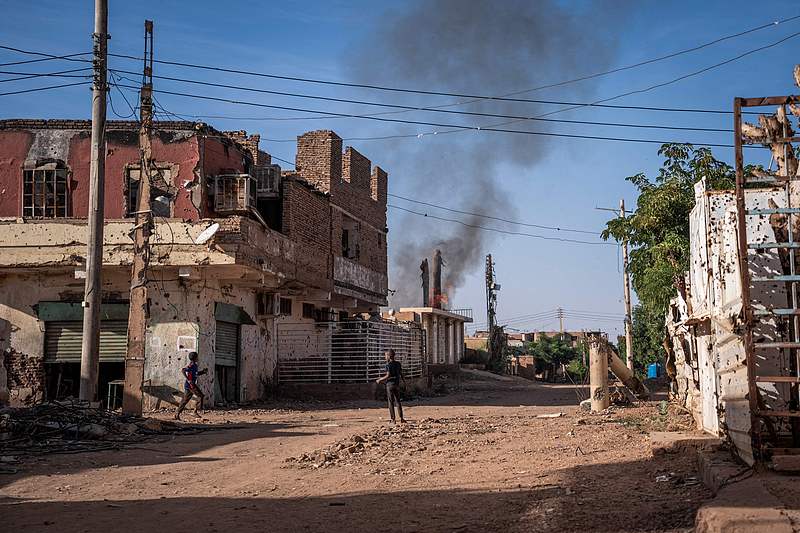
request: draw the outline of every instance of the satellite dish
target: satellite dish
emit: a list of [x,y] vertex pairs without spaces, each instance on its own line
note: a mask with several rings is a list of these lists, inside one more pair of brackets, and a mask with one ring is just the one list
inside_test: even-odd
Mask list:
[[220,228],[219,223],[214,223],[200,233],[195,240],[195,244],[201,245],[206,243],[213,238]]

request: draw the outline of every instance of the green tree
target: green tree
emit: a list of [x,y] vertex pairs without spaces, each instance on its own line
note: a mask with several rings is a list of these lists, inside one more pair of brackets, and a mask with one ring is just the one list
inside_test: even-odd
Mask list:
[[602,234],[603,239],[628,240],[631,250],[628,268],[639,303],[633,310],[634,359],[639,367],[664,358],[662,343],[665,336],[665,316],[670,300],[678,291],[685,292],[684,273],[689,267],[690,250],[689,235],[689,214],[695,203],[694,186],[700,179],[706,178],[708,189],[732,189],[735,183],[735,172],[731,166],[714,158],[708,148],[695,148],[687,144],[663,144],[657,153],[665,158],[657,175],[651,180],[643,172],[627,178],[639,191],[636,210],[629,217],[611,219]]
[[564,339],[560,335],[550,337],[542,335],[538,341],[527,343],[526,347],[528,353],[534,356],[540,364],[540,370],[544,370],[544,366],[549,367],[550,375],[554,375],[555,371],[563,365],[568,367],[576,359],[580,362],[582,353],[579,348],[573,347],[570,340]]

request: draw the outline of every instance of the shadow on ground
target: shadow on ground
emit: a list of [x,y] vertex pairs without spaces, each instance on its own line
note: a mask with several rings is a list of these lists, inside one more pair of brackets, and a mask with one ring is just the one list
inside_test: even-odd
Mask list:
[[[693,526],[696,509],[711,496],[701,485],[694,483],[692,461],[673,457],[643,461],[580,465],[549,475],[547,479],[535,472],[506,481],[496,490],[433,489],[425,491],[388,487],[386,492],[334,494],[325,496],[285,497],[270,496],[270,487],[265,486],[256,496],[231,497],[177,497],[149,499],[55,502],[0,499],[0,512],[9,531],[23,530],[29,532],[124,531],[128,532],[181,531],[359,532],[364,531],[410,532],[415,531],[511,532],[532,531],[547,533],[578,531],[613,532],[687,531]],[[325,472],[326,476],[346,476],[348,471],[331,469]],[[668,482],[656,482],[656,476],[671,472]],[[195,479],[187,482],[203,484],[205,480]],[[290,492],[294,487],[280,487],[281,491]]]
[[[272,423],[256,423],[250,424],[215,425],[193,424],[187,426],[196,429],[194,433],[159,434],[141,442],[121,442],[118,449],[83,452],[79,453],[81,460],[73,463],[69,461],[70,454],[47,454],[30,456],[20,455],[21,464],[11,466],[17,466],[18,473],[0,475],[0,487],[30,476],[51,474],[54,469],[52,462],[58,461],[58,474],[72,474],[87,470],[112,466],[116,467],[162,465],[177,463],[206,462],[212,463],[219,460],[213,457],[196,457],[198,453],[230,444],[240,444],[248,441],[267,438],[284,438],[314,434],[317,429],[300,424]],[[105,445],[107,441],[97,441]]]

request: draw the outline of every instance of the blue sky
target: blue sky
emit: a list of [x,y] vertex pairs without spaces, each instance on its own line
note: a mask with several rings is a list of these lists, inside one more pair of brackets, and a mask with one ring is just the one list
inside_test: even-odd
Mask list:
[[[478,76],[449,85],[447,79],[423,87],[393,75],[394,63],[369,54],[408,45],[384,30],[422,4],[355,1],[231,2],[110,1],[111,52],[140,55],[143,19],[154,19],[156,58],[285,75],[447,91],[455,90],[486,94]],[[491,182],[512,200],[499,206],[487,206],[494,214],[532,223],[601,231],[608,214],[595,206],[616,206],[622,196],[630,207],[635,204],[635,191],[623,178],[641,171],[653,175],[660,164],[656,145],[532,137],[524,140],[540,156],[522,165],[493,150],[479,156],[491,165]],[[556,82],[573,75],[629,64],[689,47],[768,22],[800,14],[800,4],[789,0],[754,3],[741,1],[644,1],[622,5],[614,2],[557,2],[563,12],[579,14],[614,6],[613,16],[577,21],[591,39],[597,39],[598,65],[593,71],[591,57],[576,58],[571,50],[550,59],[535,83]],[[516,317],[560,307],[604,313],[622,313],[618,248],[612,246],[578,245],[518,236],[495,236],[481,242],[478,260],[455,295],[454,307],[473,307],[477,316],[484,314],[482,255],[492,252],[502,289],[499,301],[499,317]],[[615,101],[619,104],[730,109],[733,97],[793,93],[791,69],[799,60],[800,37],[679,83]],[[349,143],[390,172],[390,192],[444,206],[472,210],[476,195],[462,187],[459,179],[472,179],[457,166],[429,190],[420,188],[418,151],[422,142],[429,153],[447,154],[471,145],[480,151],[483,143],[472,132],[442,136]],[[7,46],[53,53],[72,53],[91,50],[92,2],[21,2],[1,0],[0,41]],[[592,100],[622,93],[674,78],[800,31],[798,20],[645,67],[530,95],[537,98]],[[355,119],[273,120],[207,119],[217,129],[243,129],[263,135],[262,149],[293,162],[295,145],[286,141],[309,129],[334,129],[344,138],[418,133],[432,130],[424,126],[377,123]],[[450,98],[411,98],[391,93],[325,87],[156,66],[156,73],[278,90],[392,102],[437,104],[454,101]],[[85,87],[0,97],[0,117],[90,117],[90,98]],[[558,118],[730,128],[732,120],[726,116],[581,109],[560,114]],[[255,118],[295,118],[306,114],[162,96],[159,102],[173,113]],[[691,133],[559,124],[549,131],[610,136],[731,143],[732,135],[724,133]],[[455,225],[389,210],[390,264],[402,244],[422,234],[448,236]],[[235,92],[237,99],[343,112],[375,112],[372,108]],[[621,331],[621,323],[582,321],[568,317],[567,328],[602,328],[612,333]],[[156,80],[156,88],[181,89],[196,93],[232,96],[230,91],[176,85]],[[1,84],[0,92],[59,83],[31,80]],[[402,118],[470,123],[471,119],[414,114]],[[508,49],[528,46],[525,33],[509,35]],[[43,72],[54,65],[6,66],[6,70]],[[524,329],[557,328],[556,321],[516,324]],[[130,112],[118,92],[111,93],[116,111],[124,115]],[[139,71],[140,64],[116,59],[111,68]],[[397,204],[451,218],[459,216],[408,203]],[[10,52],[0,51],[0,63],[28,58]],[[730,149],[714,149],[718,157],[731,162]],[[515,124],[518,129],[540,129],[539,125]],[[585,44],[581,54],[592,54],[592,42]],[[487,226],[526,230],[484,221]],[[528,87],[509,85],[505,93]],[[431,52],[431,59],[448,57]],[[549,237],[556,233],[536,230]],[[503,87],[496,79],[491,87]],[[576,235],[596,241],[592,235]]]

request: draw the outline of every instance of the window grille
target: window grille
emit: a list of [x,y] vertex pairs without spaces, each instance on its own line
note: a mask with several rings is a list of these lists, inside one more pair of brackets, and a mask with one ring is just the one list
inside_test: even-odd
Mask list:
[[25,169],[23,173],[23,206],[22,213],[23,217],[50,218],[64,218],[68,216],[68,204],[69,196],[67,170],[63,168],[55,168],[55,164],[50,168]]

